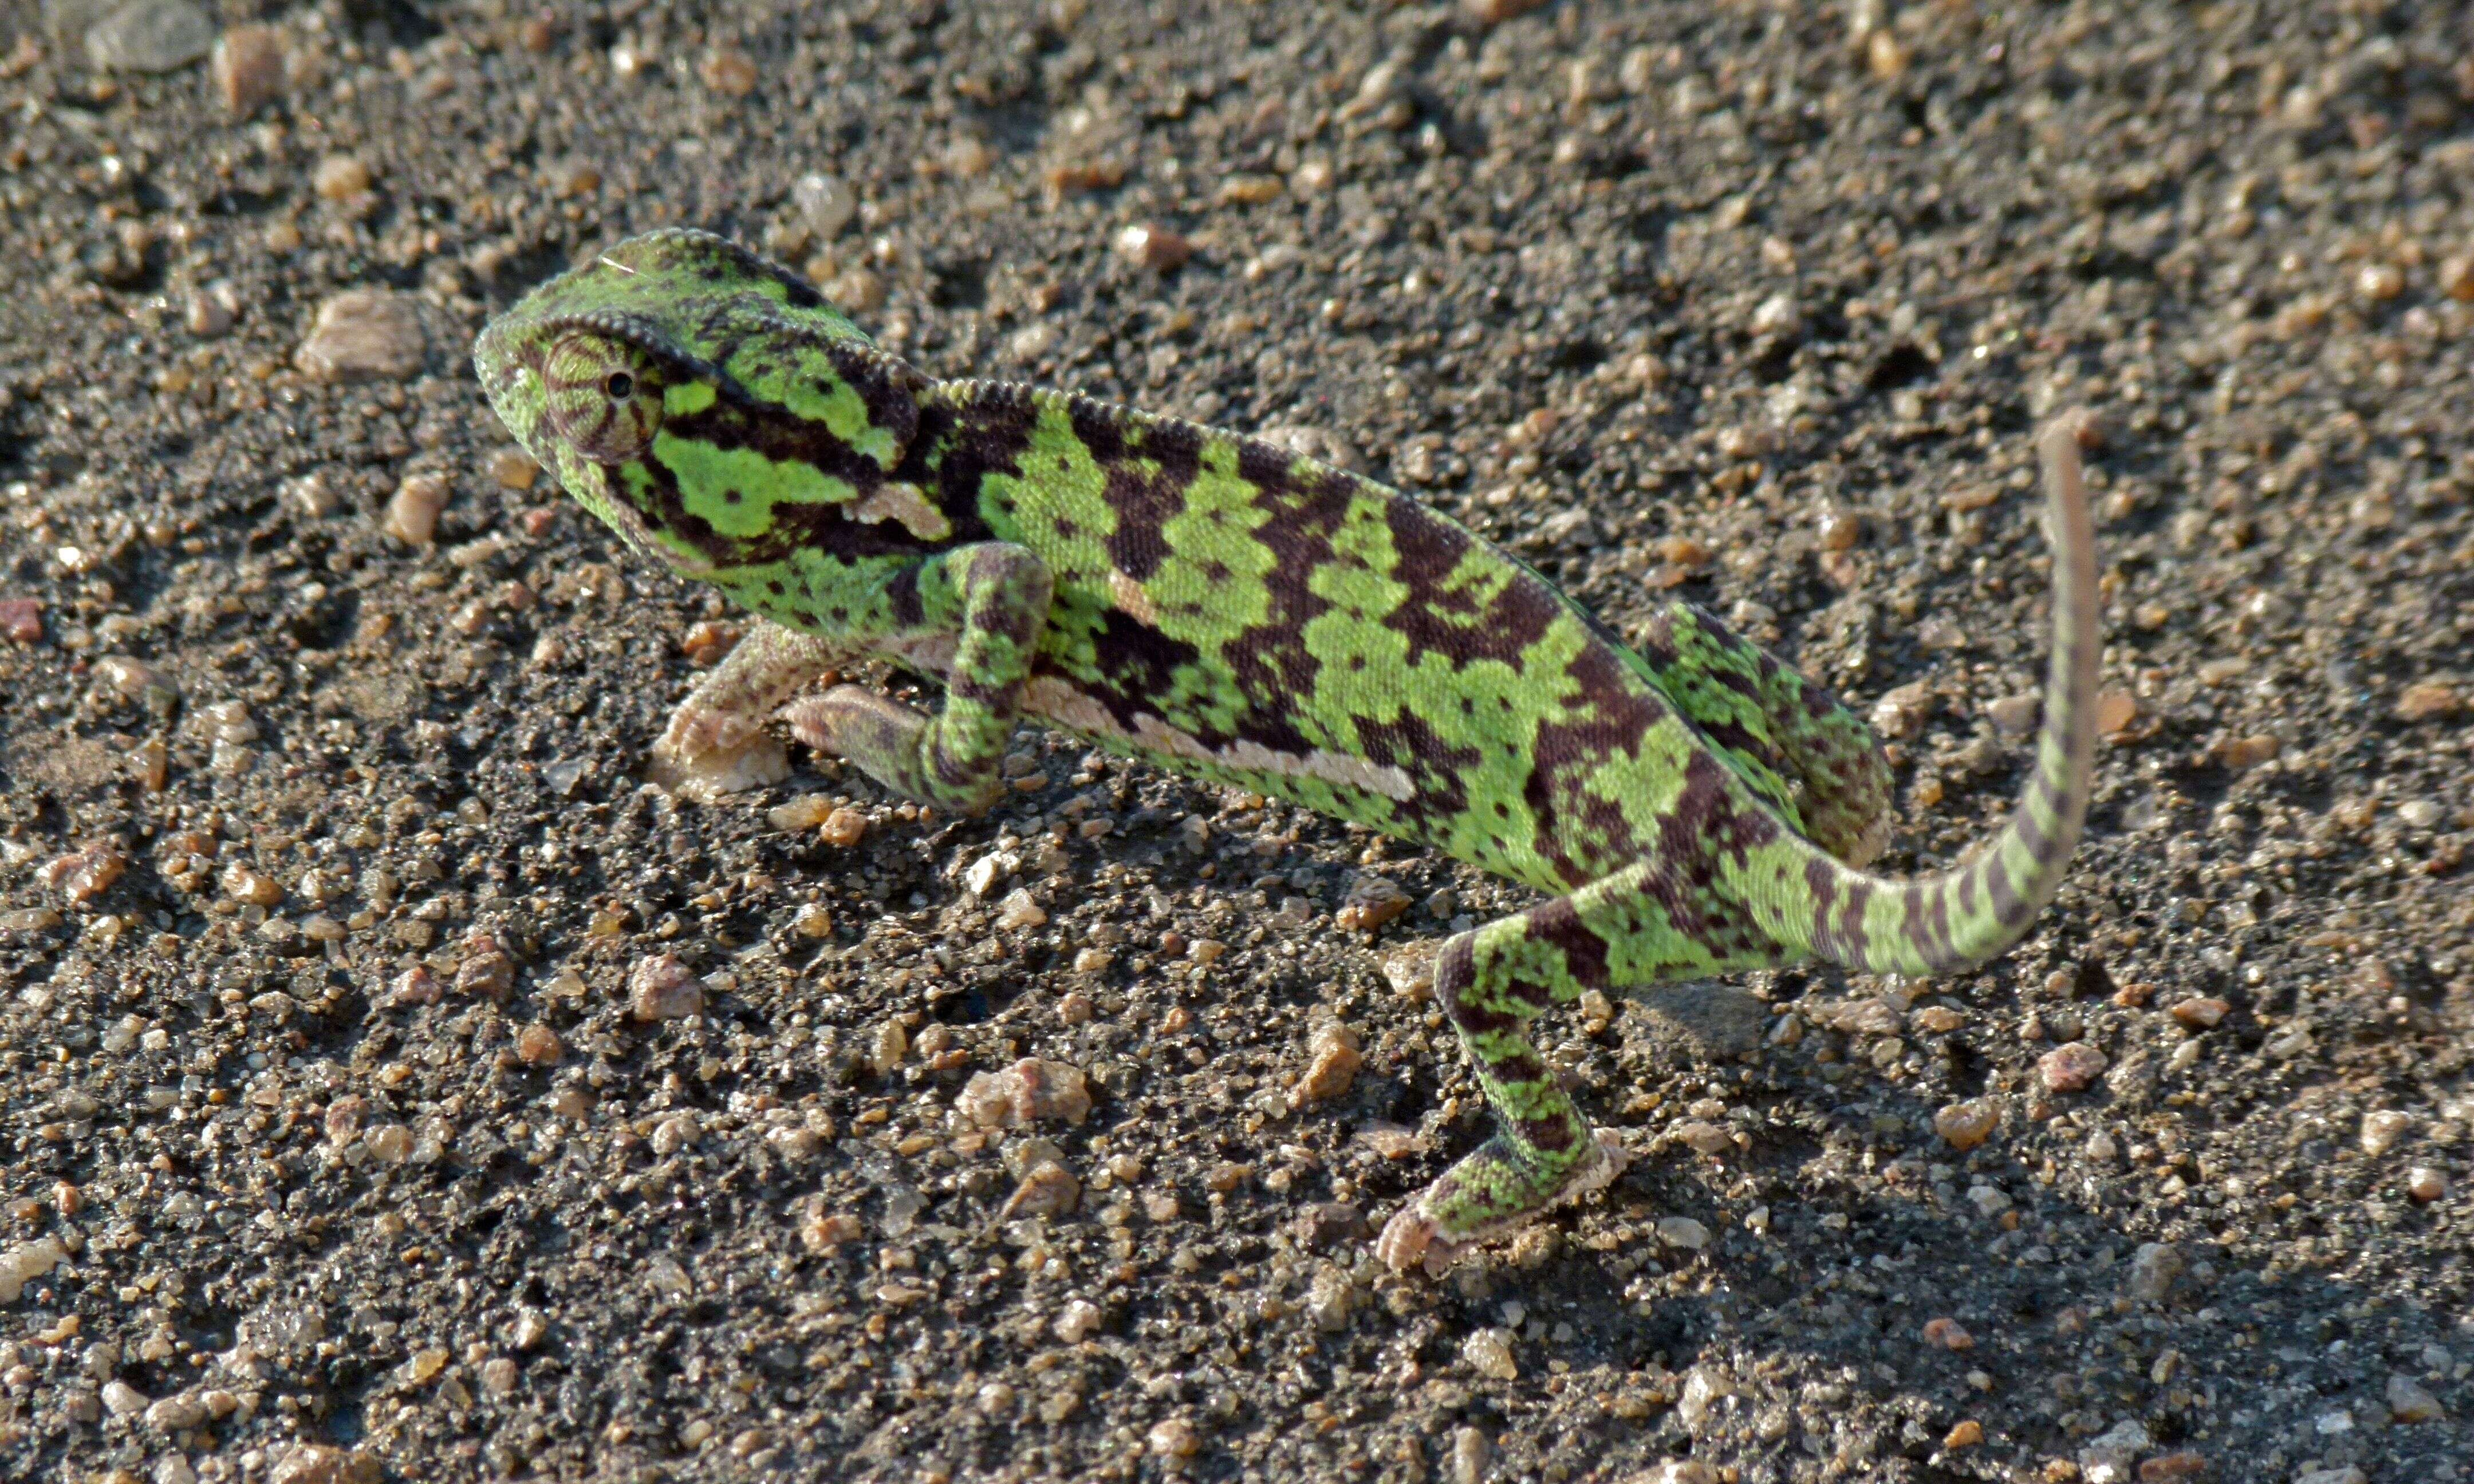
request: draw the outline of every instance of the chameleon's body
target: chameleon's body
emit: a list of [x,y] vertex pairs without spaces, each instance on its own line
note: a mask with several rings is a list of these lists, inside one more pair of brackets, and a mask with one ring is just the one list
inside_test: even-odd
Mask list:
[[[2097,636],[2090,525],[2067,433],[2046,440],[2056,549],[2055,651],[2035,776],[2010,825],[1968,866],[1908,882],[1862,874],[1889,834],[1889,772],[1868,731],[1827,695],[1687,605],[1671,606],[1635,651],[1517,561],[1400,493],[1259,441],[1073,396],[989,382],[937,382],[883,352],[796,276],[717,238],[669,231],[632,240],[537,291],[484,331],[475,355],[483,386],[508,428],[588,507],[641,550],[726,591],[765,619],[675,716],[660,749],[676,760],[741,747],[770,716],[908,796],[969,811],[994,800],[1010,730],[1024,716],[1180,773],[1256,790],[1445,851],[1556,897],[1445,944],[1434,981],[1504,1125],[1391,1222],[1380,1250],[1395,1267],[1441,1257],[1612,1176],[1620,1147],[1592,1133],[1523,1031],[1537,1012],[1581,994],[1818,956],[1865,969],[1923,973],[1980,963],[2012,943],[2050,897],[2074,845],[2086,802]],[[821,673],[862,656],[884,657],[946,683],[934,718],[855,685],[800,696]]]

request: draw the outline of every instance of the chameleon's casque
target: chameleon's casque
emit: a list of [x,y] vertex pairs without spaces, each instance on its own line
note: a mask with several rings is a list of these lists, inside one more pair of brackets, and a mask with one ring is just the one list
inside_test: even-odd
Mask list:
[[[1589,1129],[1524,1033],[1538,1011],[1579,994],[1819,956],[1862,969],[1928,973],[1981,963],[2016,941],[2055,890],[2078,836],[2088,792],[2098,644],[2092,532],[2069,427],[2043,441],[2055,552],[2054,650],[2037,756],[2025,796],[2001,832],[1964,866],[1904,882],[1863,873],[1890,832],[1890,772],[1864,725],[1828,695],[1690,605],[1671,605],[1632,648],[1517,561],[1403,494],[1258,440],[1065,395],[982,381],[937,382],[884,352],[795,275],[713,235],[673,230],[630,240],[529,296],[483,331],[475,355],[483,386],[507,427],[578,499],[638,549],[726,591],[765,619],[680,708],[658,751],[683,764],[729,754],[772,717],[907,796],[969,810],[995,799],[1009,731],[1025,716],[1176,772],[1255,789],[1436,849],[1558,896],[1445,944],[1434,979],[1504,1126],[1394,1219],[1379,1245],[1394,1265],[1429,1262],[1613,1176],[1620,1148]],[[933,718],[855,685],[802,695],[824,671],[870,655],[944,682],[947,699]]]

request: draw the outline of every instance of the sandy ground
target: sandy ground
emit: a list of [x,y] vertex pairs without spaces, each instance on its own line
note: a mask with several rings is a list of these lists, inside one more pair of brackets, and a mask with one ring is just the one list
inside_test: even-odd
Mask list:
[[[0,30],[0,1474],[26,1479],[1318,1479],[2420,1483],[2473,1474],[2474,969],[2474,25],[2448,4],[1562,3],[1506,18],[1454,6],[792,4],[6,0]],[[465,360],[487,314],[598,245],[673,222],[724,229],[804,267],[887,343],[938,375],[1014,375],[1314,442],[1505,541],[1625,629],[1678,596],[1729,614],[1873,714],[1901,768],[1900,870],[1944,864],[2001,817],[2018,786],[2047,612],[2028,435],[2066,403],[2098,410],[2107,740],[2081,865],[2031,939],[1984,972],[1919,985],[1797,969],[1584,1009],[1549,1034],[1584,1102],[1640,1156],[1616,1187],[1433,1281],[1379,1272],[1366,1232],[1483,1131],[1474,1085],[1417,979],[1415,946],[1526,899],[1449,862],[1025,732],[1007,806],[972,823],[924,817],[823,759],[778,785],[697,805],[641,782],[665,713],[732,637],[717,603],[638,565],[509,449]],[[1409,910],[1369,934],[1343,906],[1405,898]]]

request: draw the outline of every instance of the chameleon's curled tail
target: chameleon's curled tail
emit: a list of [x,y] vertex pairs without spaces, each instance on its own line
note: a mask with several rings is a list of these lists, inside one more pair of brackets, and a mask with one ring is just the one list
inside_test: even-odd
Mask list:
[[1945,872],[1905,881],[1878,877],[1848,867],[1816,848],[1804,864],[1809,912],[1789,911],[1776,928],[1821,957],[1868,971],[1919,974],[1957,969],[1988,961],[2019,939],[2056,892],[2078,840],[2090,798],[2100,637],[2093,522],[2080,473],[2078,442],[2084,415],[2066,414],[2049,425],[2039,440],[2053,561],[2053,640],[2032,781],[2004,827],[1969,859]]

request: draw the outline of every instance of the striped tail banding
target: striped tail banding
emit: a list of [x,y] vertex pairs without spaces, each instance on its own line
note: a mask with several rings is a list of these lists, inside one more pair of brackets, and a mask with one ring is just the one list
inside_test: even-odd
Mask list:
[[1805,884],[1810,895],[1807,950],[1858,970],[1928,975],[1986,963],[2019,940],[2057,891],[2079,838],[2090,798],[2100,634],[2093,520],[2081,477],[2078,445],[2087,424],[2084,413],[2069,413],[2051,421],[2039,439],[2053,560],[2053,637],[2033,778],[2005,826],[1973,856],[1946,872],[1903,881],[1851,869],[1816,847],[1805,864]]

